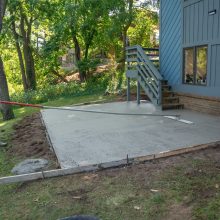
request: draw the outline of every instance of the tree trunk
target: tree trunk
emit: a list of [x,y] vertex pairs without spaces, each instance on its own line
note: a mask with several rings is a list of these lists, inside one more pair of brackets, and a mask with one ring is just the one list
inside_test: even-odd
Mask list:
[[[10,101],[8,87],[7,81],[4,70],[3,62],[0,56],[0,100],[6,101]],[[1,110],[2,116],[3,114],[3,120],[9,120],[14,118],[13,110],[12,110],[11,106],[3,104],[0,104]]]
[[81,51],[80,46],[78,40],[74,34],[73,37],[73,41],[75,49],[75,56],[76,62],[80,61],[81,59]]
[[133,17],[133,0],[128,0],[128,8],[129,18],[127,24],[126,23],[122,31],[123,45],[123,52],[122,57],[121,70],[124,71],[125,71],[125,67],[126,55],[127,37],[127,32],[132,23]]
[[16,31],[15,24],[14,20],[12,23],[12,28],[15,41],[16,45],[17,55],[18,53],[19,62],[22,78],[23,86],[25,93],[28,89],[28,86],[27,79],[25,71],[25,68],[22,54],[19,42],[19,36]]
[[85,39],[84,38],[85,44],[85,51],[84,58],[87,59],[88,59],[88,55],[89,49],[92,43],[96,30],[93,29]]
[[85,48],[85,52],[84,59],[87,60],[88,58],[88,53],[90,45],[88,44],[86,44]]
[[7,1],[8,0],[1,0],[0,3],[0,32],[1,34],[3,20],[5,12]]
[[[75,49],[75,57],[76,63],[80,62],[81,60],[81,51],[79,43],[77,38],[75,34],[73,33],[72,32],[72,37]],[[84,74],[79,68],[80,82],[84,82],[85,80]]]
[[[95,34],[95,30],[93,28],[92,32],[91,30],[88,36],[84,38],[85,48],[84,55],[84,59],[87,63],[88,62],[89,50],[89,49],[91,45]],[[85,79],[86,81],[87,76],[89,73],[89,67],[86,72],[85,70],[83,73]]]
[[123,41],[123,51],[121,63],[121,69],[124,73],[125,70],[125,68],[126,54],[127,40],[127,30],[124,30],[122,35]]
[[36,90],[36,85],[37,87],[36,82],[36,75],[35,70],[34,59],[32,49],[30,43],[30,42],[29,40],[28,47],[28,52],[30,59],[30,70],[29,68],[30,74],[30,87],[32,90]]
[[[7,81],[4,70],[3,62],[1,56],[0,57],[0,100],[9,101],[10,101],[8,87]],[[14,114],[12,109],[11,106],[2,104],[0,104],[0,110],[3,116],[3,120],[9,120],[14,118]],[[2,23],[4,15],[7,2],[6,0],[1,0],[0,3],[0,32],[1,34],[2,27]]]
[[21,12],[21,17],[20,28],[23,40],[23,50],[25,65],[25,70],[27,78],[28,89],[35,90],[36,90],[36,78],[35,71],[34,60],[32,52],[31,43],[30,39],[31,27],[32,23],[30,22],[28,25],[28,29],[26,32],[24,25],[24,18],[22,13]]

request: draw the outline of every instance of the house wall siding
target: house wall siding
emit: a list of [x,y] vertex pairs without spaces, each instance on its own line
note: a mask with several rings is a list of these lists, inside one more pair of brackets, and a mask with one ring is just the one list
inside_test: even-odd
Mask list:
[[[160,20],[161,24],[160,47],[160,70],[164,78],[168,80],[170,85],[172,85],[174,90],[178,92],[188,93],[203,96],[220,97],[220,1],[218,0],[161,0],[161,9]],[[182,68],[183,48],[186,47],[196,46],[198,45],[208,45],[208,63],[207,86],[186,85],[182,83]],[[216,10],[216,15],[208,15],[211,10]]]
[[160,29],[160,71],[163,76],[168,80],[171,85],[175,85],[180,83],[181,61],[181,5],[181,0],[161,0]]
[[212,45],[211,54],[211,71],[212,73],[211,78],[210,82],[211,80],[211,86],[215,87],[219,87],[220,89],[220,44],[218,45]]
[[[218,0],[202,0],[192,1],[189,0],[184,3],[183,4],[183,45],[186,46],[202,44],[214,42],[219,41],[220,37],[220,12],[219,14],[220,7],[220,1]],[[209,11],[210,12],[214,10],[216,10],[216,14],[212,15],[209,15]],[[189,3],[192,2],[191,4]]]

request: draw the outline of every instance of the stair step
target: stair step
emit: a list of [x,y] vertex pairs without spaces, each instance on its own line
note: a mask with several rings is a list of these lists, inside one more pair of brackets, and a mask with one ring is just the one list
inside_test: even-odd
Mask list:
[[161,80],[161,84],[164,85],[168,85],[168,80]]
[[177,109],[183,109],[184,107],[184,105],[182,104],[178,104],[172,103],[174,104],[162,104],[162,110]]
[[162,85],[162,91],[168,91],[166,90],[170,91],[172,87],[169,85]]
[[171,103],[169,104],[174,103],[179,103],[179,97],[175,96],[171,97],[173,96],[169,97],[165,97],[162,99],[162,103],[164,104],[168,104]]
[[173,92],[169,90],[166,90],[162,91],[162,97],[173,97],[175,95],[174,92]]

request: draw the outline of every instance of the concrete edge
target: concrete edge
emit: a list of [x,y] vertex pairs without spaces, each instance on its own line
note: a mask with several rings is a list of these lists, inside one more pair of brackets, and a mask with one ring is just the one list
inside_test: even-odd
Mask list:
[[54,153],[56,157],[57,161],[57,162],[61,168],[61,166],[60,159],[58,154],[55,153],[56,152],[54,148],[54,145],[50,137],[48,132],[49,128],[45,122],[44,124],[44,118],[43,120],[42,112],[43,110],[40,111],[40,112],[42,119],[42,121],[46,129],[45,128],[46,136],[47,138],[48,136],[48,140],[50,143],[48,144],[50,144]]
[[147,156],[136,157],[134,160],[134,162],[136,162],[141,163],[139,162],[144,162],[157,159],[166,158],[174,156],[178,156],[178,155],[190,153],[200,150],[204,150],[204,149],[216,147],[218,145],[220,145],[220,141],[216,141],[216,142],[207,143],[207,144],[194,145],[187,147],[169,151],[158,153],[160,154],[156,154]]
[[41,110],[40,112],[40,118],[41,122],[45,129],[46,138],[50,147],[53,152],[54,152],[53,146],[51,140],[47,131],[47,128],[45,123],[43,119],[42,112]]
[[0,178],[0,184],[6,184],[22,182],[26,182],[36,180],[62,176],[71,175],[89,172],[100,171],[106,169],[117,168],[134,164],[140,164],[149,161],[176,156],[183,154],[194,152],[199,150],[203,150],[209,148],[215,147],[220,144],[220,141],[216,141],[211,143],[199,145],[192,146],[179,149],[160,153],[151,155],[133,158],[129,158],[117,161],[115,161],[104,163],[73,168],[71,168],[52,170],[39,172],[27,174],[11,176],[3,177]]
[[0,178],[0,184],[7,184],[11,183],[24,182],[36,180],[40,179],[44,179],[43,178],[42,172],[38,172],[34,173],[26,174],[11,176],[5,177]]
[[59,165],[60,167],[60,164],[57,156],[54,149],[52,142],[48,133],[48,129],[43,119],[42,113],[40,110],[40,118],[41,122],[45,129],[45,132],[46,138],[50,147],[50,150],[54,153],[56,160],[56,161]]

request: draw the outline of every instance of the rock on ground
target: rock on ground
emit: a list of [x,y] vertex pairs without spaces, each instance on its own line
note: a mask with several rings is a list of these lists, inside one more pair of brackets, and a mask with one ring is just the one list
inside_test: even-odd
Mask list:
[[7,146],[7,143],[0,141],[0,147],[4,147]]
[[42,159],[27,159],[23,161],[18,164],[13,168],[11,172],[14,174],[18,175],[20,174],[24,174],[36,172],[43,170],[43,168],[45,168],[48,164],[48,160]]

